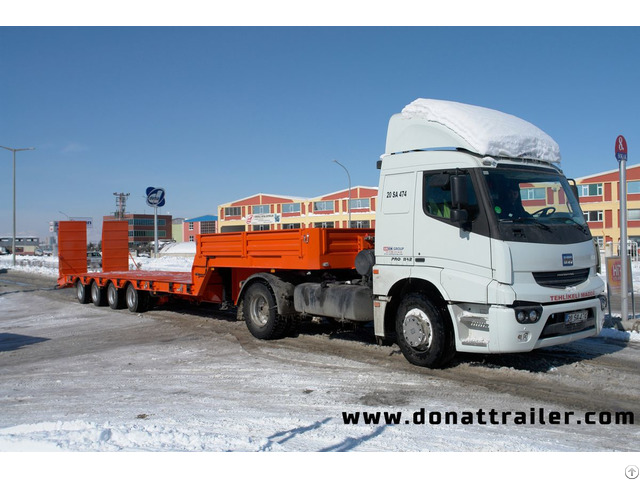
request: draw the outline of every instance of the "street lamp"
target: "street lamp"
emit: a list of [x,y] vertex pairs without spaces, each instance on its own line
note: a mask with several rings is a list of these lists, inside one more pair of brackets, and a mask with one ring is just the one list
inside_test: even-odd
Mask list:
[[2,148],[13,152],[13,230],[12,249],[12,253],[13,265],[15,268],[16,262],[16,152],[21,151],[31,150],[35,150],[35,147],[22,148],[16,149],[4,146],[0,146]]
[[334,162],[343,168],[347,174],[348,178],[349,191],[348,198],[348,228],[351,228],[351,181],[349,172],[346,167],[336,160],[334,158],[333,162]]

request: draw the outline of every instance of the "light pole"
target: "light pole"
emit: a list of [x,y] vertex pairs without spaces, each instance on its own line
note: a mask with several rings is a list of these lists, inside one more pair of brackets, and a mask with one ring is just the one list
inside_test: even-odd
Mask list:
[[346,167],[336,160],[334,158],[333,162],[334,162],[343,168],[347,174],[348,178],[349,193],[348,194],[348,228],[351,228],[351,181],[349,172]]
[[16,149],[4,146],[0,146],[2,148],[13,152],[13,228],[12,251],[12,260],[14,268],[16,264],[16,152],[21,151],[31,150],[35,150],[35,147],[22,148]]

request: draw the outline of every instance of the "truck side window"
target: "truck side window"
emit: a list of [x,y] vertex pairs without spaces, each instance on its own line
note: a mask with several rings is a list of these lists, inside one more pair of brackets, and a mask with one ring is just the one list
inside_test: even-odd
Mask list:
[[451,201],[451,194],[449,184],[446,178],[446,174],[437,173],[435,174],[429,174],[425,175],[424,184],[425,188],[424,203],[424,208],[426,213],[440,218],[450,219]]
[[[441,172],[427,172],[424,176],[424,190],[423,207],[426,214],[447,220],[451,218],[451,210],[453,207],[451,201],[451,195],[449,177],[449,173]],[[465,206],[469,215],[469,220],[473,220],[477,217],[479,210],[471,176],[467,173],[467,187],[468,205]]]

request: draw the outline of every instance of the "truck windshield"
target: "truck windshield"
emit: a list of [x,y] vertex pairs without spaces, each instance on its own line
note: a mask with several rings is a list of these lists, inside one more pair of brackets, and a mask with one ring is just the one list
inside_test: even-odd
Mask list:
[[545,169],[496,168],[483,170],[490,197],[492,211],[498,223],[501,238],[505,240],[542,243],[568,243],[584,241],[592,238],[578,202],[566,178],[560,173]]

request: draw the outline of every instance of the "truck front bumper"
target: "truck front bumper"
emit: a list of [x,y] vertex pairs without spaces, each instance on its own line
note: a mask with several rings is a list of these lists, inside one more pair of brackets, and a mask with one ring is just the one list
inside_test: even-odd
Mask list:
[[604,317],[603,303],[598,297],[575,302],[542,305],[542,313],[536,323],[519,323],[516,318],[516,309],[507,306],[493,305],[482,312],[463,305],[450,305],[449,309],[456,326],[456,348],[458,352],[495,353],[527,352],[539,348],[568,343],[577,340],[598,335],[602,328]]

